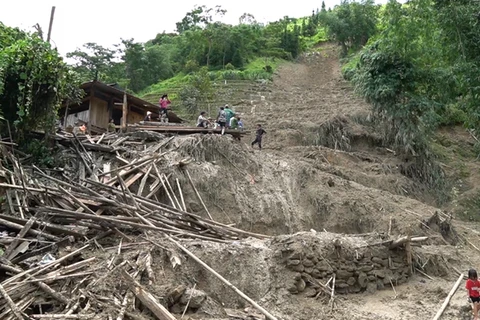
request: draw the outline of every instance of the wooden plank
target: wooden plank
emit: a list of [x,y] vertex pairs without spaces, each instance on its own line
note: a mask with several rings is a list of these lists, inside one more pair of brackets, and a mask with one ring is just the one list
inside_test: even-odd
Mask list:
[[[163,127],[159,126],[138,126],[133,127],[136,131],[144,130],[160,132],[185,133],[221,133],[221,129],[203,128],[194,127],[174,126],[167,126]],[[250,133],[250,131],[242,131],[229,129],[225,129],[225,133],[233,135],[246,135]]]

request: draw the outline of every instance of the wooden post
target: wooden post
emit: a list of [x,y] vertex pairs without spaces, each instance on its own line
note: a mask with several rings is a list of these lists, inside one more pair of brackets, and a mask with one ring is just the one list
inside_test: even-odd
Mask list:
[[122,115],[121,130],[122,132],[126,132],[127,125],[128,107],[127,98],[127,94],[128,93],[124,92],[123,104],[122,109]]
[[53,23],[55,10],[55,6],[52,6],[50,21],[49,26],[47,38],[47,42],[50,42],[51,34]]
[[65,110],[64,121],[64,125],[63,126],[65,130],[67,127],[67,122],[69,107],[70,102],[68,99],[66,105]]
[[407,241],[405,245],[406,259],[408,267],[408,274],[411,275],[412,275],[413,271],[413,261],[412,256],[411,237],[411,226],[408,231],[407,237]]

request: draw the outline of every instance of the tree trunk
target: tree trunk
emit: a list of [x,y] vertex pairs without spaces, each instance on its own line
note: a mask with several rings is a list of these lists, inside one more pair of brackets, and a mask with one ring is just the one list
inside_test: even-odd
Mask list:
[[209,46],[207,56],[207,68],[209,68],[209,61],[212,48],[213,43],[212,39],[209,39]]

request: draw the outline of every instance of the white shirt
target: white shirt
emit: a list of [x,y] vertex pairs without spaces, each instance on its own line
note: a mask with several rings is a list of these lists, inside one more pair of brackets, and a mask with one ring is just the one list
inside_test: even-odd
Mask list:
[[197,126],[201,124],[205,123],[206,120],[207,122],[207,118],[203,117],[205,116],[199,115],[197,122]]

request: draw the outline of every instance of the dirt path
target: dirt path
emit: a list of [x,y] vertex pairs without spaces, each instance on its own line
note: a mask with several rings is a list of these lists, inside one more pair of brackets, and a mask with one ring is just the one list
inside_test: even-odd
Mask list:
[[249,104],[237,108],[243,115],[246,122],[253,130],[256,123],[262,123],[267,131],[273,132],[265,138],[265,147],[271,149],[281,149],[285,147],[302,145],[308,131],[338,115],[351,115],[368,110],[368,105],[356,96],[353,92],[351,85],[342,78],[338,56],[338,50],[336,46],[328,44],[318,48],[316,52],[303,56],[298,63],[286,63],[277,71],[272,85],[257,88],[257,94]]

